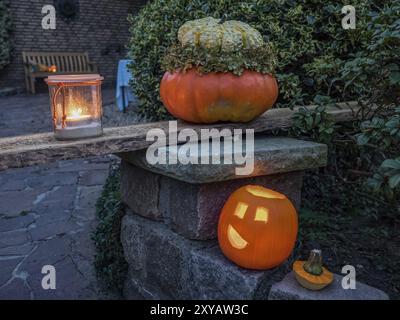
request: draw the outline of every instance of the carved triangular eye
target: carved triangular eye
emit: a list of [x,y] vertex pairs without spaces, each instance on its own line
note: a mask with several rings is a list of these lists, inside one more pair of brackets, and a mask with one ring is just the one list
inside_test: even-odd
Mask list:
[[243,219],[245,215],[248,208],[248,206],[247,204],[242,202],[238,202],[238,203],[235,210],[235,216],[240,217],[238,218]]

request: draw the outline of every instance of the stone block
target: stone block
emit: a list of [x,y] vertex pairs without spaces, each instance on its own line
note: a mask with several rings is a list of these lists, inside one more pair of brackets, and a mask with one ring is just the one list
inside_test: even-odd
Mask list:
[[122,223],[121,236],[125,256],[129,265],[129,274],[125,283],[124,294],[127,299],[253,299],[266,298],[270,286],[275,276],[279,270],[285,269],[283,266],[270,271],[255,271],[242,269],[226,259],[221,252],[216,241],[197,241],[189,240],[173,232],[164,223],[149,220],[128,212],[123,219]]
[[269,300],[388,300],[389,298],[385,292],[362,283],[358,281],[356,283],[356,289],[343,289],[341,285],[342,279],[343,277],[335,274],[333,283],[327,287],[320,291],[312,291],[304,288],[296,281],[294,273],[290,272],[281,282],[272,285],[269,296]]
[[122,200],[134,212],[147,218],[158,220],[163,220],[176,232],[190,239],[204,240],[216,238],[219,214],[230,194],[244,185],[255,184],[279,191],[289,197],[298,209],[300,205],[301,191],[303,173],[301,171],[265,176],[245,178],[244,179],[201,184],[193,184],[157,174],[132,165],[123,160],[122,165]]
[[159,202],[160,190],[160,182],[161,176],[132,165],[122,160],[121,167],[121,187],[122,201],[130,208],[136,212],[136,213],[148,218],[158,220],[163,219]]

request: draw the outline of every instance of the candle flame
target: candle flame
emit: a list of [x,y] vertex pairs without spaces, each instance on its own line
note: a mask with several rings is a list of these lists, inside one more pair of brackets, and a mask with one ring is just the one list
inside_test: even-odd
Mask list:
[[82,108],[72,108],[67,117],[67,120],[72,121],[86,120],[90,118],[90,115],[83,114],[83,112]]
[[78,118],[82,115],[82,111],[83,112],[81,108],[76,108],[78,109],[73,109],[71,112],[71,117]]

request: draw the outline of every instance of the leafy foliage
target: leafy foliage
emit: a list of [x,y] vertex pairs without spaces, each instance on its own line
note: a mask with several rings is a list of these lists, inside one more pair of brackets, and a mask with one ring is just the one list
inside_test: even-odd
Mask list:
[[[319,104],[325,105],[332,102],[337,83],[343,82],[343,96],[347,96],[349,92],[354,92],[358,104],[362,106],[362,118],[373,115],[372,119],[337,126],[333,132],[329,131],[332,135],[330,150],[328,171],[337,181],[337,188],[344,187],[351,183],[352,192],[360,192],[364,197],[373,198],[375,203],[381,206],[387,199],[391,202],[392,209],[385,207],[388,212],[399,212],[394,209],[400,200],[398,196],[397,173],[385,167],[387,163],[393,163],[400,153],[400,110],[399,106],[400,80],[398,76],[399,62],[397,55],[400,48],[400,4],[396,3],[384,4],[375,7],[369,14],[371,19],[367,21],[365,28],[362,32],[364,41],[363,46],[343,63],[338,63],[338,56],[332,56],[329,64],[324,67],[335,71],[337,78],[331,83],[331,87],[326,95],[319,95]],[[312,120],[315,114],[303,113],[296,114],[294,131],[306,135],[316,140],[323,141],[316,133],[316,128]],[[375,213],[383,211],[371,209],[375,206],[365,206],[365,211]],[[317,75],[316,69],[306,66],[309,73]],[[325,76],[321,74],[319,78],[323,81]],[[376,193],[371,195],[371,190]],[[309,123],[307,127],[306,118]]]
[[0,71],[10,62],[11,46],[9,35],[11,30],[11,21],[9,9],[6,0],[0,0]]
[[395,113],[386,119],[383,117],[377,116],[369,120],[362,123],[361,128],[362,133],[357,136],[357,140],[360,145],[372,144],[385,150],[390,149],[397,149],[398,151],[400,140],[400,107],[395,109]]
[[400,157],[395,159],[386,159],[381,165],[377,172],[367,181],[367,185],[376,193],[382,194],[388,199],[393,201],[397,197],[399,197],[400,193]]
[[95,266],[98,277],[103,280],[108,289],[122,291],[123,286],[123,282],[126,276],[128,266],[124,258],[123,249],[120,240],[120,234],[121,220],[124,214],[123,208],[121,203],[120,188],[120,172],[119,166],[114,168],[106,182],[101,196],[98,200],[96,206],[99,223],[97,228],[93,236],[96,248]]
[[292,135],[297,136],[306,135],[312,138],[313,140],[324,143],[330,143],[333,134],[335,129],[335,122],[332,116],[327,113],[325,106],[319,106],[315,109],[308,109],[305,107],[301,107],[297,113],[293,116],[293,122]]
[[171,72],[178,69],[185,71],[191,68],[196,67],[200,73],[217,72],[224,72],[228,71],[240,76],[244,70],[250,70],[259,72],[265,74],[274,74],[276,65],[275,52],[272,46],[267,44],[257,49],[245,49],[235,52],[222,52],[219,50],[212,50],[200,48],[185,47],[175,44],[169,49],[162,62],[162,66],[163,70]]
[[383,195],[390,201],[395,201],[400,196],[400,162],[398,157],[400,154],[400,107],[397,107],[390,116],[384,115],[375,117],[370,120],[366,121],[361,124],[361,133],[356,136],[358,144],[362,147],[368,150],[371,155],[379,155],[382,162],[377,169],[373,168],[375,172],[372,178],[368,179],[366,184],[374,193]]
[[[396,24],[391,28],[392,32],[388,35],[383,25],[395,19],[396,7],[386,10],[383,16],[377,13],[381,8],[389,8],[390,0],[355,0],[351,3],[357,8],[357,30],[344,30],[341,25],[341,8],[348,3],[344,0],[327,3],[321,0],[273,0],[269,1],[249,0],[152,0],[137,15],[131,17],[131,38],[129,44],[130,54],[135,62],[130,68],[135,79],[132,83],[132,87],[139,100],[139,113],[154,120],[169,117],[159,98],[159,84],[163,75],[162,60],[169,47],[176,42],[178,29],[187,21],[211,16],[217,18],[242,21],[262,32],[265,41],[272,44],[278,53],[277,66],[277,76],[280,88],[280,95],[277,106],[282,107],[310,104],[317,95],[329,96],[336,101],[353,100],[360,91],[367,90],[361,84],[368,81],[368,73],[355,79],[351,76],[356,70],[366,69],[374,64],[375,57],[370,58],[362,56],[358,57],[359,52],[368,48],[375,51],[388,44],[386,39],[390,38],[392,43],[398,36]],[[377,25],[373,28],[368,24],[372,22]],[[244,61],[238,63],[244,65]]]

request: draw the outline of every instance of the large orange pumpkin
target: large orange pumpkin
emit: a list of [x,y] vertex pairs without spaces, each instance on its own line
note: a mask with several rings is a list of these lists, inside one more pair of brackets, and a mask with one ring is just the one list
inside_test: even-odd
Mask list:
[[226,257],[240,266],[245,268],[261,270],[269,269],[278,266],[287,259],[293,249],[297,237],[298,227],[298,219],[296,211],[290,200],[283,194],[265,188],[261,186],[248,185],[239,189],[232,194],[224,206],[220,216],[218,228],[218,239],[220,247]]
[[162,80],[160,88],[161,98],[165,106],[171,114],[177,118],[190,122],[197,123],[212,123],[220,121],[245,122],[251,121],[272,107],[278,96],[278,87],[276,79],[269,75],[247,70],[243,72],[241,76],[237,76],[231,73],[213,73],[201,74],[195,69],[191,69],[185,72],[177,71],[173,73],[166,72]]

